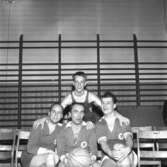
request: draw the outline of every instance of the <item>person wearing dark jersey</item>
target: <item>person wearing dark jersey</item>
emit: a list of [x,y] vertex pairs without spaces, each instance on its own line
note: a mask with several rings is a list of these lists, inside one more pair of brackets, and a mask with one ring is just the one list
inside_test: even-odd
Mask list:
[[[73,79],[73,88],[72,92],[67,95],[63,100],[61,103],[61,104],[64,109],[69,106],[73,103],[77,102],[78,103],[83,103],[85,107],[85,114],[84,121],[90,121],[94,123],[96,123],[102,115],[102,111],[100,110],[101,106],[101,100],[93,93],[86,89],[87,83],[87,77],[85,73],[81,71],[74,73],[72,77]],[[93,107],[97,109],[99,108],[98,112],[95,112],[98,110],[94,110],[92,109]],[[68,108],[67,111],[68,113]]]

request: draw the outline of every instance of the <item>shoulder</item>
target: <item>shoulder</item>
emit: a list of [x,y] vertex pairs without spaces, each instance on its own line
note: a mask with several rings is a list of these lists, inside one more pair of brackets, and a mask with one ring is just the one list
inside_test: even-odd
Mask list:
[[62,107],[64,108],[68,105],[72,103],[72,94],[70,92],[69,94],[65,96],[61,103]]
[[126,120],[126,122],[122,122],[123,126],[131,126],[131,122],[129,118],[125,117],[124,117]]
[[102,128],[106,126],[107,126],[105,119],[102,117],[96,124],[96,128]]
[[125,125],[130,126],[130,119],[117,112],[116,111],[116,115],[117,119],[121,122],[121,124]]
[[101,101],[99,97],[93,93],[88,91],[88,98],[89,102],[96,102],[94,103],[101,106]]
[[97,122],[96,127],[96,136],[98,139],[102,137],[106,136],[107,132],[108,134],[107,130],[107,126],[106,121],[102,118]]
[[[43,129],[45,125],[46,126],[46,120],[49,118],[46,116],[46,117],[43,117],[35,120],[36,120],[33,122],[33,126],[32,129],[37,130],[37,129]],[[40,122],[43,122],[42,124]],[[42,125],[43,124],[43,125]]]
[[98,98],[95,94],[89,91],[87,91],[89,99],[90,97],[97,98]]
[[63,128],[63,124],[61,123],[57,123],[57,128],[62,129]]
[[89,136],[91,136],[95,135],[95,127],[89,128],[88,129],[88,125],[82,125],[82,131],[83,135],[87,135],[86,134]]
[[71,129],[71,121],[63,124],[62,124],[61,128],[63,131],[67,131],[67,130]]
[[104,125],[105,124],[106,126],[106,121],[104,117],[102,117],[98,122],[99,124],[103,124]]
[[62,137],[63,136],[64,136],[64,138],[67,133],[67,129],[63,123],[62,127],[59,127],[59,131],[60,129],[58,137],[59,136],[61,139]]
[[71,99],[72,95],[72,92],[68,94],[64,97],[63,101],[69,99]]

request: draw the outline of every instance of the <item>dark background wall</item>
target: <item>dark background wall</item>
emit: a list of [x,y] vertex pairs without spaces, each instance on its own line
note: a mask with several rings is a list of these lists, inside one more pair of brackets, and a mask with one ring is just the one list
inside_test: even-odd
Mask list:
[[129,117],[131,121],[131,125],[134,126],[166,126],[163,120],[163,113],[162,115],[163,107],[161,106],[146,106],[134,107],[131,106],[127,107],[119,107],[119,112],[123,115]]

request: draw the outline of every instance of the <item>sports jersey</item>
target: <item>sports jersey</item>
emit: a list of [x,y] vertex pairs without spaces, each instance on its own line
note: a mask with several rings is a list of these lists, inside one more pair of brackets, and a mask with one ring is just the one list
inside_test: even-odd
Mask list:
[[85,121],[84,123],[83,121],[82,126],[76,138],[75,136],[74,136],[72,128],[72,122],[68,122],[64,128],[62,129],[57,141],[57,151],[59,156],[63,155],[70,152],[71,151],[75,148],[80,147],[86,149],[94,155],[97,155],[97,147],[96,138],[95,129],[87,129]]
[[114,123],[112,131],[110,130],[104,117],[102,117],[102,119],[97,123],[96,128],[96,132],[98,143],[101,140],[106,140],[108,144],[111,149],[112,150],[115,144],[118,143],[124,145],[126,145],[126,135],[132,134],[131,131],[130,125],[123,124],[122,126],[121,126],[118,118],[115,119],[115,123]]
[[36,128],[33,128],[31,132],[27,147],[27,151],[24,151],[22,155],[21,160],[23,167],[29,167],[31,161],[34,155],[37,155],[40,148],[44,148],[55,151],[55,147],[56,147],[55,143],[55,139],[57,138],[59,134],[61,129],[62,129],[62,124],[57,124],[53,132],[51,133],[49,132],[49,128],[47,123],[45,121],[43,129],[42,127],[41,129],[41,125]]

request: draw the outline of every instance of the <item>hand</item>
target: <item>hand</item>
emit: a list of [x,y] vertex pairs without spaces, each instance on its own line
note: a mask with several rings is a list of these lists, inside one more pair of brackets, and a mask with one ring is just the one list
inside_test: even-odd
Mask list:
[[35,121],[33,125],[33,128],[36,128],[34,129],[39,128],[37,127],[41,125],[42,129],[44,126],[44,124],[47,119],[46,117],[44,118],[42,118]]
[[91,164],[94,164],[95,163],[97,158],[96,157],[95,155],[90,155],[91,157]]
[[119,114],[118,117],[118,118],[120,122],[121,126],[123,126],[123,124],[129,125],[130,124],[130,120],[127,118]]
[[127,157],[131,150],[129,147],[125,147],[119,150],[113,151],[113,156],[114,154],[113,158],[118,161],[121,161]]
[[131,148],[129,147],[125,147],[121,150],[122,154],[122,155],[120,159],[118,160],[121,161],[127,157],[131,151]]
[[112,154],[110,157],[117,161],[119,161],[122,157],[122,152],[119,150],[114,150],[113,149]]
[[88,120],[86,127],[87,130],[93,129],[95,126],[93,122],[89,121]]
[[94,162],[91,167],[101,167],[101,163],[97,162]]

